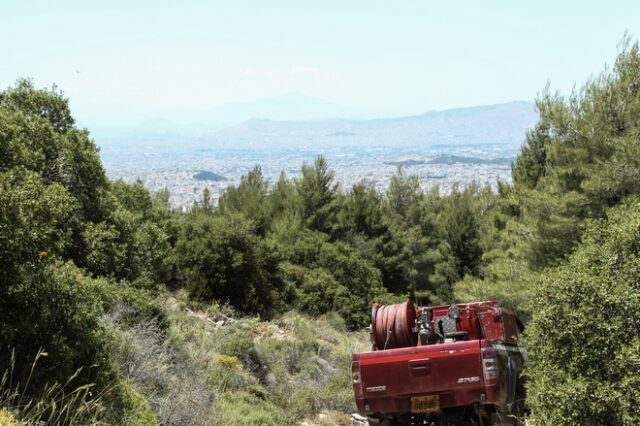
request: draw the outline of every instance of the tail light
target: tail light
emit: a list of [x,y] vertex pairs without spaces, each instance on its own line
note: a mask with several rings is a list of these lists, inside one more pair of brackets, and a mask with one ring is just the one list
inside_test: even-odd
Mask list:
[[486,347],[481,350],[482,358],[482,363],[485,386],[495,386],[498,382],[498,375],[496,359],[495,352],[492,347]]
[[364,397],[363,392],[362,380],[361,376],[360,361],[353,361],[351,365],[352,378],[352,382],[354,390],[355,396],[356,398],[360,399]]

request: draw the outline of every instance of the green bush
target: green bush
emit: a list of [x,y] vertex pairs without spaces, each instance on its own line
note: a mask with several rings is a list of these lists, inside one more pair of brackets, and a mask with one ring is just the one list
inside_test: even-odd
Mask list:
[[171,277],[171,249],[168,239],[168,235],[155,223],[148,221],[144,221],[137,215],[125,208],[115,205],[112,210],[106,215],[105,220],[98,223],[85,223],[83,234],[85,257],[84,263],[87,269],[96,275],[112,277],[116,279],[139,280],[149,280],[149,287],[169,281]]
[[342,332],[347,332],[347,325],[344,319],[336,312],[328,312],[325,316],[326,321],[336,330]]
[[81,381],[93,382],[98,379],[109,380],[111,369],[109,362],[108,341],[101,319],[103,312],[99,296],[92,290],[91,279],[85,278],[80,270],[69,263],[56,263],[16,283],[11,292],[0,301],[1,309],[3,313],[0,335],[4,349],[0,354],[0,368],[6,370],[9,364],[11,349],[15,348],[15,352],[20,355],[16,360],[15,371],[18,379],[22,381],[29,374],[31,362],[40,349],[48,353],[48,357],[42,360],[41,368],[34,372],[31,383],[35,389],[46,382],[64,382],[80,368],[84,368]]
[[529,402],[535,413],[537,425],[630,425],[640,423],[640,394],[637,390],[640,353],[640,283],[640,205],[637,198],[631,198],[624,205],[608,210],[608,221],[594,221],[589,224],[583,242],[568,263],[549,273],[537,290],[532,309],[533,317],[527,328],[527,345],[532,361],[527,368]]
[[272,313],[277,281],[270,271],[276,267],[269,264],[270,259],[265,255],[262,244],[255,234],[251,224],[239,219],[214,216],[211,213],[196,211],[186,217],[176,247],[178,263],[186,280],[186,285],[192,297],[197,300],[204,301],[220,300],[230,302],[234,307],[246,312],[256,312],[267,316]]
[[250,384],[251,378],[246,372],[242,370],[240,364],[236,365],[231,365],[228,363],[221,362],[218,360],[206,373],[205,379],[207,384],[208,385],[219,393],[236,392],[243,390]]
[[269,394],[266,388],[263,386],[259,384],[253,384],[248,387],[248,392],[253,395],[263,400],[266,400]]
[[301,230],[272,236],[275,249],[282,253],[286,260],[280,263],[279,268],[283,281],[295,289],[294,306],[304,312],[314,315],[323,314],[332,311],[337,312],[351,329],[363,326],[368,322],[368,313],[372,302],[388,294],[382,286],[380,271],[349,245],[343,242],[329,242],[327,236],[316,231]]
[[63,255],[71,244],[72,229],[67,225],[72,221],[74,200],[66,190],[59,184],[46,185],[38,175],[20,168],[4,172],[0,170],[0,281],[3,285],[0,291],[16,284],[21,273],[28,274],[53,258]]
[[241,326],[234,325],[218,331],[216,338],[216,348],[219,353],[227,356],[234,357],[240,360],[245,360],[249,352],[254,345],[254,340],[253,335],[248,329]]
[[126,426],[157,426],[158,423],[148,403],[143,396],[138,393],[130,384],[121,379],[113,389],[114,404],[110,413],[111,421],[119,425]]
[[[89,138],[88,131],[74,128],[74,121],[69,110],[68,101],[55,86],[50,90],[35,89],[31,80],[22,79],[17,81],[15,86],[0,92],[0,172],[12,169],[23,168],[39,175],[47,185],[54,183],[62,185],[75,200],[73,207],[76,214],[69,226],[76,228],[81,220],[98,220],[104,212],[101,203],[108,181],[100,160],[97,147]],[[77,251],[71,255],[81,255]]]
[[96,295],[99,299],[102,310],[106,312],[118,309],[119,319],[128,323],[133,323],[141,321],[156,320],[162,321],[164,316],[160,306],[157,300],[157,296],[155,291],[137,288],[132,284],[124,280],[118,282],[107,278],[87,279],[86,284]]

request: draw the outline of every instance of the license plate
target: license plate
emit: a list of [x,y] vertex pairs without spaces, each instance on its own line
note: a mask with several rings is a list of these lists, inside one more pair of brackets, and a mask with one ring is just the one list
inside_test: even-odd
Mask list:
[[411,398],[411,411],[414,413],[434,413],[440,411],[439,399],[439,395],[430,395],[428,396],[419,396]]

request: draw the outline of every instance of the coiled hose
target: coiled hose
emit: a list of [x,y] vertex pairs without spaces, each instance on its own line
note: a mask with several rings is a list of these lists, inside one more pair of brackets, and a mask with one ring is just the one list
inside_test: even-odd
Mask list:
[[416,314],[416,310],[410,299],[409,301],[400,304],[386,305],[378,305],[377,303],[373,305],[371,316],[371,330],[374,347],[379,350],[415,346],[417,345],[418,335],[411,330],[415,326]]

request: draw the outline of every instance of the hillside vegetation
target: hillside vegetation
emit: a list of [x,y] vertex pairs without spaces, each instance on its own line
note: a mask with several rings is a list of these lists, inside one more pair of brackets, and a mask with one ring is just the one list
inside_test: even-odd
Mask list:
[[108,180],[89,132],[76,127],[66,99],[58,89],[37,89],[26,79],[0,93],[0,375],[0,419],[10,424],[183,425],[298,424],[322,411],[328,424],[349,421],[343,414],[353,411],[348,369],[351,352],[367,348],[366,326],[372,301],[387,303],[413,298],[423,304],[496,298],[527,321],[526,340],[531,360],[527,369],[529,402],[537,425],[634,425],[640,422],[639,360],[640,350],[640,59],[638,45],[626,42],[613,66],[566,98],[545,88],[536,105],[540,116],[513,165],[513,184],[500,184],[498,192],[472,185],[446,194],[421,190],[419,179],[399,169],[384,194],[366,182],[340,189],[324,157],[301,167],[300,177],[266,182],[258,165],[214,205],[207,190],[193,209],[185,214],[170,210],[167,192],[151,193],[140,183]]

